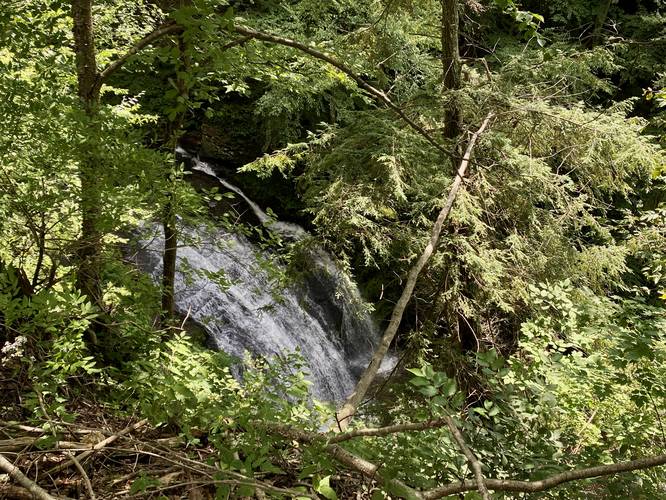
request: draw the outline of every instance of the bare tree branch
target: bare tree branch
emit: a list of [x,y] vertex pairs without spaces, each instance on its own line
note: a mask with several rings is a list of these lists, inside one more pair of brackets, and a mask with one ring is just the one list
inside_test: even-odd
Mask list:
[[[625,472],[650,468],[666,464],[666,454],[661,454],[632,461],[573,470],[553,475],[545,479],[537,481],[526,481],[485,479],[485,484],[489,490],[533,493],[550,489],[567,482],[617,474]],[[433,500],[467,491],[478,490],[478,482],[469,480],[459,483],[453,483],[423,492],[423,499]]]
[[149,45],[166,35],[174,33],[178,33],[183,31],[183,27],[177,24],[173,23],[158,28],[141,39],[124,54],[116,60],[108,65],[99,75],[99,81],[103,82],[116,71],[124,65],[130,57],[136,54]]
[[7,473],[14,480],[29,491],[36,498],[43,500],[56,500],[49,493],[27,477],[15,466],[10,462],[0,453],[0,469]]
[[344,73],[356,82],[358,86],[392,110],[414,130],[442,153],[450,157],[455,157],[454,153],[442,145],[430,134],[421,126],[412,119],[382,91],[371,85],[364,80],[350,68],[340,61],[329,55],[301,42],[284,37],[256,30],[246,26],[240,25],[234,25],[233,29],[238,33],[260,40],[294,48],[314,57],[330,64]]
[[451,417],[449,416],[444,418],[457,444],[467,459],[474,472],[476,479],[477,487],[482,496],[483,500],[490,500],[490,495],[485,483],[480,463],[472,451],[467,445],[462,434]]
[[[100,72],[99,77],[100,82],[103,82],[124,65],[128,59],[159,39],[167,35],[181,33],[184,31],[184,27],[175,23],[169,23],[158,28],[141,39],[126,52],[116,60],[108,65],[105,69]],[[221,52],[234,47],[242,45],[254,37],[250,36],[243,36],[238,39],[230,41],[221,47]]]
[[79,461],[73,453],[68,454],[70,459],[73,463],[81,475],[89,495],[90,500],[95,500],[96,498],[90,479],[82,466]]
[[471,137],[455,178],[450,189],[448,197],[444,206],[441,210],[433,227],[430,241],[417,261],[409,272],[405,286],[400,297],[393,310],[390,321],[376,350],[371,361],[359,380],[354,390],[337,414],[340,430],[344,431],[348,425],[358,406],[363,399],[373,381],[382,362],[396,334],[406,308],[410,300],[419,275],[436,249],[444,222],[448,217],[467,170],[473,150],[478,138],[484,131],[494,115],[489,113],[478,130]]
[[447,420],[443,418],[441,419],[431,420],[423,422],[397,424],[378,428],[363,428],[335,435],[326,441],[330,444],[338,443],[350,440],[359,437],[380,437],[392,434],[411,431],[419,431],[437,428],[447,425]]
[[223,51],[227,50],[236,46],[240,46],[244,44],[253,38],[254,37],[247,35],[249,36],[243,36],[235,40],[233,40],[222,46],[220,50]]

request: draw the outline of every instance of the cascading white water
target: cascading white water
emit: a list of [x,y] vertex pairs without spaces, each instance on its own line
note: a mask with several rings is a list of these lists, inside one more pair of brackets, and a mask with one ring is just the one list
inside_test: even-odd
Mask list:
[[[186,314],[206,330],[215,348],[242,358],[247,350],[254,355],[269,357],[299,350],[308,365],[313,396],[325,401],[341,401],[351,392],[358,377],[369,361],[380,336],[373,320],[364,308],[357,288],[338,267],[330,256],[320,248],[310,250],[307,257],[311,265],[304,279],[277,290],[264,263],[268,256],[256,245],[243,236],[229,233],[218,229],[180,227],[175,296],[176,308],[180,314]],[[308,235],[304,229],[294,224],[273,221],[237,187],[219,179],[222,184],[245,200],[260,221],[282,236],[294,240]],[[137,254],[137,264],[158,279],[161,272],[161,257],[164,239],[156,227],[154,237],[143,241],[143,250]],[[193,168],[216,177],[207,164],[197,161]],[[220,275],[220,270],[229,286],[221,286],[211,277]],[[394,360],[388,359],[383,368],[390,369]],[[285,269],[279,264],[271,263],[281,272]]]

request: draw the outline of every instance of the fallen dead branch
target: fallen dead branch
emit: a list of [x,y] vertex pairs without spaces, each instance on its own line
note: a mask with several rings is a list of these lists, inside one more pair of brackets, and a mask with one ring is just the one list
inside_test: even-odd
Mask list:
[[[485,479],[485,484],[489,489],[497,491],[533,493],[548,490],[567,482],[613,475],[621,473],[650,468],[666,464],[666,454],[664,454],[631,461],[568,471],[553,475],[541,480],[535,481],[502,480],[492,479]],[[434,500],[448,496],[478,489],[477,481],[465,481],[446,485],[426,491],[423,495],[423,499]]]
[[[53,432],[53,429],[47,429],[43,427],[28,426],[15,421],[0,421],[0,428],[11,429],[30,434],[49,434]],[[62,432],[69,434],[82,435],[104,433],[104,431],[97,429],[91,429],[80,427],[73,427],[72,424],[63,422],[55,422],[59,426],[67,427],[67,429]]]
[[19,451],[33,445],[37,439],[37,438],[29,436],[21,436],[14,438],[10,439],[0,440],[0,453],[6,452],[10,452]]
[[[538,481],[504,480],[485,478],[481,473],[481,466],[450,417],[443,417],[423,422],[408,422],[376,428],[358,429],[336,434],[308,431],[287,425],[269,422],[252,422],[270,432],[287,440],[317,446],[346,468],[382,485],[386,491],[397,497],[414,500],[435,499],[475,490],[480,491],[485,499],[491,498],[487,490],[530,493],[545,491],[567,482],[604,476],[654,467],[666,464],[666,454],[627,462],[567,471]],[[96,452],[103,453],[106,461],[111,460],[117,472],[117,464],[124,464],[125,470],[131,472],[112,482],[107,475],[103,480],[97,468],[98,493],[103,484],[112,487],[99,494],[102,498],[127,496],[131,478],[147,474],[159,482],[144,492],[136,492],[135,497],[195,487],[214,487],[224,485],[235,487],[250,486],[265,494],[317,498],[313,494],[297,490],[262,479],[248,477],[236,471],[223,470],[213,463],[207,463],[207,458],[215,456],[214,448],[199,448],[199,459],[191,459],[183,448],[171,446],[174,440],[170,438],[143,440],[131,435],[131,431],[145,425],[145,420],[127,427],[76,456],[68,456],[65,463],[59,464],[54,470],[62,471],[73,465],[81,475],[77,488],[84,487],[89,498],[95,498],[93,485],[79,460]],[[403,432],[420,431],[440,428],[447,426],[475,473],[475,479],[447,484],[428,490],[419,490],[400,480],[383,475],[381,464],[372,463],[342,447],[341,443],[357,438],[381,437]],[[7,493],[10,486],[12,498],[62,498],[51,495],[22,473],[3,456],[0,468],[8,473],[18,486],[6,485],[0,487],[0,496]],[[130,444],[124,447],[114,447],[112,443],[122,437]],[[69,479],[56,476],[54,484],[75,484]],[[39,450],[39,453],[62,454],[61,449]],[[33,492],[35,487],[42,491],[47,497]],[[139,470],[135,469],[138,463],[142,464]]]
[[[22,451],[37,445],[42,438],[41,437],[23,436],[5,440],[0,440],[0,453],[15,452]],[[91,445],[81,442],[57,441],[49,444],[51,448],[59,449],[78,450],[84,450]]]
[[79,461],[74,454],[69,453],[70,459],[80,473],[89,495],[90,500],[95,500],[95,496],[90,479]]
[[345,430],[375,378],[379,368],[397,332],[405,310],[412,296],[418,277],[437,247],[444,222],[448,218],[468,167],[474,147],[480,135],[484,132],[494,115],[491,111],[486,117],[477,131],[472,134],[466,150],[450,189],[445,205],[441,210],[433,226],[430,240],[420,257],[410,270],[402,293],[393,310],[390,321],[374,354],[366,369],[357,383],[353,391],[337,414],[337,419],[340,432]]
[[[276,486],[267,482],[252,478],[231,470],[224,470],[216,466],[200,461],[193,460],[177,452],[170,450],[163,450],[146,442],[137,441],[137,446],[133,448],[123,448],[107,447],[105,451],[114,452],[119,452],[137,456],[143,455],[148,456],[178,467],[191,473],[203,477],[202,479],[159,486],[143,493],[138,493],[131,497],[140,497],[145,495],[192,485],[204,486],[211,485],[249,486],[267,492],[285,494],[295,497],[306,497],[316,499],[316,495],[293,489]],[[215,479],[216,475],[228,476],[228,479]]]
[[[119,438],[145,425],[148,421],[146,418],[133,424],[101,441],[94,445],[91,449],[87,450],[76,456],[76,460],[82,461],[89,456],[114,442]],[[47,473],[53,474],[63,470],[75,464],[74,461],[70,459],[52,469]]]
[[0,453],[0,469],[7,473],[11,478],[22,486],[32,494],[36,498],[43,500],[57,500],[52,496],[49,493],[23,474],[17,467],[10,462]]

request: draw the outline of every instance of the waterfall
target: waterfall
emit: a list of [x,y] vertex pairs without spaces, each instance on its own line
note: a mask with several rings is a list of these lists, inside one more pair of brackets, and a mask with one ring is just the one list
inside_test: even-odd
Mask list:
[[[206,227],[180,227],[175,296],[176,308],[180,314],[187,315],[206,330],[213,347],[242,359],[246,351],[266,358],[299,350],[306,363],[313,396],[323,401],[341,401],[352,391],[358,378],[370,359],[379,339],[377,327],[365,309],[358,289],[339,268],[332,257],[320,248],[310,249],[305,256],[309,264],[305,277],[276,290],[272,277],[275,272],[285,272],[285,266],[272,260],[268,267],[269,255],[244,236]],[[237,187],[219,178],[221,184],[244,200],[262,223],[286,239],[299,240],[308,233],[298,225],[273,220]],[[164,241],[160,230],[155,226],[154,236],[142,241],[143,250],[138,253],[137,264],[158,280],[161,274],[161,255]],[[217,177],[208,164],[196,160],[193,168]],[[394,361],[390,358],[383,366],[384,371],[392,368]]]

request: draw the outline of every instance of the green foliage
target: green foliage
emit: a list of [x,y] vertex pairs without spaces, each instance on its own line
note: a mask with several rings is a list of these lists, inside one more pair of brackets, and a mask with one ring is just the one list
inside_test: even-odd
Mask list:
[[[663,307],[651,307],[640,301],[601,299],[588,289],[576,288],[566,282],[530,287],[530,302],[534,318],[523,324],[519,346],[511,356],[504,358],[494,350],[474,354],[470,360],[484,386],[476,388],[477,398],[456,393],[451,379],[428,364],[408,371],[415,375],[403,391],[394,392],[387,406],[380,404],[379,415],[388,411],[392,422],[421,420],[458,412],[465,406],[466,419],[457,422],[487,473],[494,477],[537,478],[578,466],[621,461],[658,452],[663,437],[659,422],[659,410],[665,404],[662,377],[665,351],[664,323],[666,316]],[[439,481],[455,481],[467,471],[465,461],[457,454],[453,440],[445,428],[419,433],[401,434],[354,444],[353,449],[386,464],[392,475],[428,488]],[[659,496],[660,474],[656,470],[620,476],[566,487],[541,495],[550,498],[583,498],[596,495],[599,488],[623,498]],[[453,396],[446,405],[444,395]]]
[[[535,303],[542,311],[534,321],[524,324],[521,348],[526,357],[510,362],[513,371],[505,377],[505,382],[521,390],[528,390],[534,394],[534,402],[546,412],[533,422],[558,430],[557,440],[552,446],[562,443],[560,449],[581,457],[590,463],[632,455],[632,449],[646,453],[660,437],[657,409],[663,406],[664,388],[652,382],[663,370],[664,336],[655,331],[664,331],[664,309],[648,306],[642,301],[612,301],[596,297],[588,290],[574,290],[568,282],[561,285],[535,289]],[[632,481],[632,477],[610,480],[608,487],[631,497],[633,487],[645,492],[658,487],[650,473],[643,477],[643,484]],[[641,424],[630,424],[631,415],[640,416]]]
[[337,500],[337,495],[330,485],[330,475],[321,479],[317,482],[315,486],[315,490],[325,498],[329,500]]
[[[240,364],[223,353],[210,351],[196,344],[183,333],[156,347],[146,356],[132,364],[132,374],[123,385],[119,394],[120,401],[132,401],[153,423],[177,427],[192,445],[198,443],[201,435],[205,433],[209,443],[216,448],[222,468],[240,472],[247,476],[282,473],[281,469],[275,465],[286,452],[280,441],[270,433],[265,423],[281,422],[303,428],[316,429],[330,417],[329,411],[319,403],[311,401],[308,391],[309,382],[305,379],[303,362],[298,352],[269,360],[252,359],[249,355]],[[332,498],[333,491],[323,479],[318,486],[327,498]],[[237,374],[240,368],[242,375],[239,381],[231,375],[233,369]],[[140,483],[136,488],[151,486]]]
[[194,346],[186,336],[181,334],[161,345],[156,346],[148,355],[134,364],[133,369],[136,373],[130,380],[128,390],[136,392],[135,400],[142,406],[142,412],[157,423],[172,423],[177,422],[186,430],[208,423],[219,410],[229,404],[230,396],[240,387],[230,373],[228,360],[223,354],[203,350]]
[[[230,28],[239,22],[298,39],[342,61],[364,80],[378,87],[437,140],[444,126],[443,104],[457,101],[465,128],[473,130],[490,109],[498,117],[476,146],[469,173],[435,255],[420,279],[402,331],[415,366],[407,383],[388,383],[390,399],[378,403],[365,424],[400,423],[453,414],[489,477],[534,479],[572,468],[624,460],[659,452],[664,440],[659,411],[666,406],[665,218],[663,202],[664,136],[663,16],[641,1],[631,14],[614,2],[598,43],[591,49],[571,37],[595,24],[602,2],[554,1],[545,6],[496,0],[486,14],[468,9],[463,16],[464,86],[456,92],[442,90],[438,1],[301,1],[217,2],[201,0],[164,13],[151,2],[95,2],[97,61],[102,68],[167,19],[183,25],[182,43],[167,36],[136,54],[104,85],[96,117],[79,110],[69,4],[55,0],[11,2],[0,7],[0,148],[0,307],[1,373],[22,383],[24,406],[33,417],[72,419],[72,401],[89,386],[117,412],[138,412],[183,434],[193,446],[206,439],[222,467],[253,477],[284,475],[283,464],[299,462],[291,479],[308,480],[323,498],[334,499],[338,468],[319,443],[296,445],[270,431],[272,423],[315,432],[332,422],[331,409],[309,398],[305,366],[297,352],[268,360],[237,360],[210,351],[174,326],[154,327],[159,313],[159,289],[124,262],[120,248],[144,222],[162,218],[165,205],[188,222],[200,223],[207,211],[170,150],[183,128],[195,133],[204,120],[212,152],[222,152],[234,166],[265,152],[242,169],[267,183],[278,173],[294,185],[294,200],[320,240],[363,280],[381,315],[392,307],[403,285],[402,279],[426,244],[434,217],[445,201],[467,135],[441,142],[456,154],[447,158],[390,112],[379,108],[347,75],[290,47],[237,39]],[[441,428],[345,442],[345,448],[383,465],[380,474],[424,488],[472,477],[448,430]],[[81,171],[93,165],[100,207],[94,207],[100,242],[101,297],[94,306],[75,289],[74,271],[82,232]],[[650,470],[564,487],[543,497],[658,498],[663,492],[663,472]],[[277,292],[289,279],[275,258],[306,269],[308,239],[293,247],[271,232],[237,229],[257,233],[263,247],[288,254],[259,260]],[[140,476],[130,492],[141,493],[156,485],[154,478]],[[223,287],[232,284],[222,269],[205,277]],[[474,338],[474,347],[462,345],[461,328],[466,322]],[[251,495],[251,486],[232,491],[221,486],[219,495]],[[505,25],[487,20],[499,9],[512,19]],[[89,338],[101,321],[108,326],[96,345]],[[202,200],[220,201],[223,195],[209,191]]]
[[537,43],[541,46],[545,45],[546,41],[538,31],[541,23],[545,20],[541,14],[520,10],[513,0],[493,0],[493,3],[505,13],[511,16],[516,24],[518,30],[522,33],[524,38],[528,40],[536,38]]
[[43,290],[30,298],[17,294],[16,277],[6,271],[0,275],[2,285],[0,295],[0,339],[3,343],[1,369],[9,369],[18,380],[30,379],[32,392],[24,400],[24,407],[35,416],[67,418],[68,414],[64,404],[70,394],[68,385],[75,380],[84,380],[97,377],[100,372],[84,341],[84,334],[98,315],[96,309],[78,292],[66,284],[49,290]]

